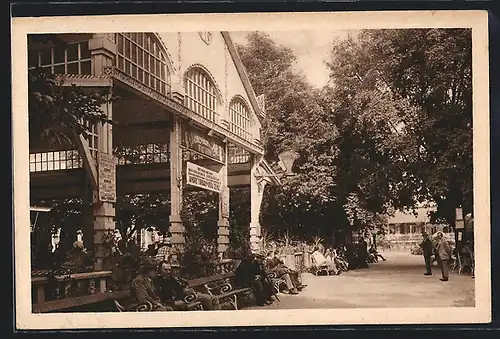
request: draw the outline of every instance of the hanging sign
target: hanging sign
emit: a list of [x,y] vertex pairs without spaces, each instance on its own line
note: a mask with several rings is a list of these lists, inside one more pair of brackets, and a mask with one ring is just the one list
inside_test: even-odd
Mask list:
[[212,158],[218,161],[223,162],[224,158],[224,150],[223,143],[205,134],[199,130],[192,127],[190,128],[186,126],[182,130],[182,145],[190,149],[207,156]]
[[115,157],[111,154],[104,153],[98,152],[97,156],[98,176],[98,183],[99,187],[98,191],[99,195],[98,197],[100,202],[116,202],[116,161]]
[[187,184],[205,189],[216,192],[220,193],[222,186],[219,173],[208,169],[190,162],[187,162],[186,176],[186,180]]

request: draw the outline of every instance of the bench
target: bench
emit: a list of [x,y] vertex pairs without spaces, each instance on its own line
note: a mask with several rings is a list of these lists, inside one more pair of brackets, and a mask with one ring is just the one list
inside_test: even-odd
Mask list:
[[239,310],[238,297],[240,297],[254,293],[250,287],[238,288],[236,289],[233,287],[234,283],[234,272],[230,272],[207,277],[198,278],[189,281],[189,286],[193,289],[217,298],[220,304],[228,302],[235,310]]
[[317,276],[320,272],[324,272],[328,277],[330,274],[330,266],[327,264],[318,265],[314,257],[312,255],[311,258],[311,264],[312,262],[311,271],[312,273]]
[[[116,299],[114,299],[114,303],[116,308],[119,312],[149,312],[153,311],[153,305],[148,301],[146,301],[125,306]],[[196,297],[193,295],[189,295],[184,298],[184,302],[186,303],[188,311],[193,310],[203,310],[202,306],[200,302],[195,301]],[[131,296],[129,292],[128,297]]]

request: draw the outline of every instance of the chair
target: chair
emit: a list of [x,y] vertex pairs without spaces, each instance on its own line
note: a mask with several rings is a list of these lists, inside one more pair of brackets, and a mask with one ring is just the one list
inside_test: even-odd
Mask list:
[[328,277],[330,275],[329,266],[330,265],[326,264],[318,265],[314,257],[315,256],[311,256],[312,267],[313,271],[312,273],[317,276],[319,272],[325,272]]

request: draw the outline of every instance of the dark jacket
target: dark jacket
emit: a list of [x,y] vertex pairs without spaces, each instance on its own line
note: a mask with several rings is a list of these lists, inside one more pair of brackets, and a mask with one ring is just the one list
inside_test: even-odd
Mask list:
[[238,285],[245,285],[255,280],[255,278],[258,274],[261,278],[265,278],[265,273],[264,269],[260,263],[249,258],[246,258],[239,264],[235,271],[235,280]]
[[188,282],[181,278],[172,276],[166,277],[158,276],[155,280],[155,285],[156,289],[162,303],[171,303],[172,301],[183,300],[185,296],[184,290],[188,287]]
[[427,237],[420,245],[421,249],[422,247],[423,255],[427,257],[433,256],[432,255],[434,250],[432,241],[428,238]]

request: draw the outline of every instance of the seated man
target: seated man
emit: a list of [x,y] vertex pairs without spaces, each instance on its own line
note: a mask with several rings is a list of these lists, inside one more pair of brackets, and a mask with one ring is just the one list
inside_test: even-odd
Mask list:
[[188,305],[183,299],[188,295],[194,295],[196,299],[193,301],[198,301],[201,303],[204,310],[216,310],[220,309],[218,299],[207,294],[198,293],[189,288],[188,282],[184,279],[173,274],[171,266],[168,261],[162,261],[158,267],[159,275],[155,280],[155,281],[160,299],[163,303],[170,306],[176,310],[188,310]]
[[268,279],[267,279],[265,271],[262,265],[257,258],[255,254],[251,254],[244,258],[235,270],[235,281],[238,287],[252,287],[258,305],[261,306],[272,304],[272,286]]
[[332,260],[328,260],[319,250],[319,246],[315,246],[314,249],[313,253],[311,254],[314,259],[315,263],[318,267],[321,266],[327,266],[329,271],[334,272],[334,274],[338,274],[338,270],[334,261]]
[[141,264],[140,271],[139,275],[135,278],[133,280],[131,284],[130,292],[133,303],[139,303],[147,301],[151,303],[153,307],[153,311],[172,311],[173,309],[162,304],[154,289],[152,281],[156,276],[157,263],[150,258],[146,258]]
[[285,265],[284,262],[279,259],[275,252],[269,252],[265,264],[268,273],[271,272],[275,272],[277,277],[279,278],[283,277],[285,279],[287,286],[289,294],[296,294],[295,292],[300,291],[305,287],[301,282],[299,272],[292,270]]

